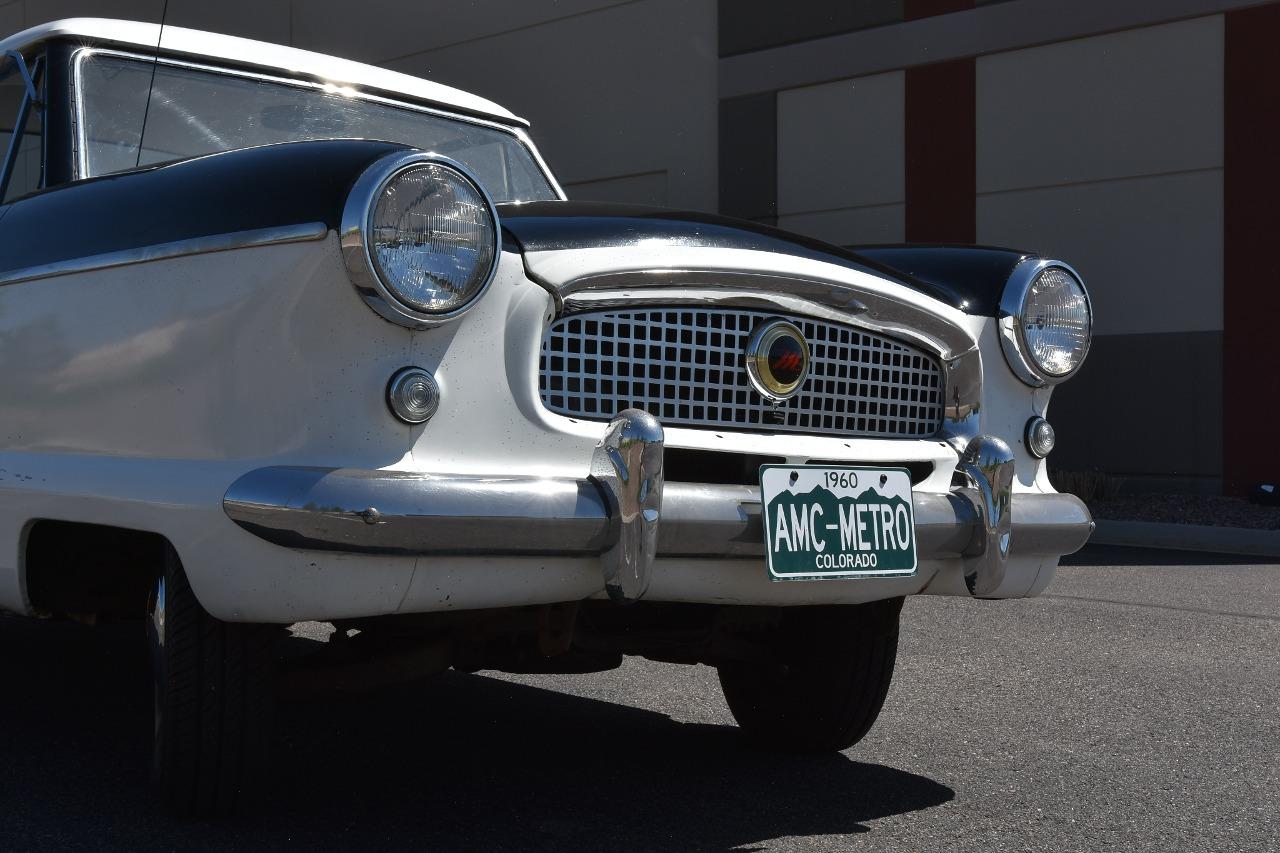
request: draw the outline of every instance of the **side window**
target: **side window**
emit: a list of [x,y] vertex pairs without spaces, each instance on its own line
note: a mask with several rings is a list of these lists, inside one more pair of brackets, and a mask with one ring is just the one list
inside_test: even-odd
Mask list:
[[[42,108],[40,104],[28,102],[26,80],[14,60],[6,57],[0,79],[0,150],[4,157],[4,166],[7,170],[3,203],[37,189],[42,185],[43,171],[43,145]],[[35,63],[36,85],[40,87],[39,63]]]

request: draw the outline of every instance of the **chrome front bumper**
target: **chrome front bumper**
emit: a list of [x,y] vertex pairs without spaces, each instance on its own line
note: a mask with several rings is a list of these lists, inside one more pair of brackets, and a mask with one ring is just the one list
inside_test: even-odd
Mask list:
[[[242,528],[274,544],[292,548],[404,555],[600,556],[605,588],[614,600],[633,601],[644,596],[655,557],[716,558],[764,557],[759,489],[753,486],[664,483],[662,473],[663,429],[651,415],[630,409],[613,420],[594,455],[587,479],[443,475],[404,472],[281,466],[256,469],[236,480],[223,499],[224,512]],[[983,598],[1000,587],[1010,556],[1058,557],[1083,547],[1094,527],[1088,510],[1075,496],[1060,494],[1013,494],[1013,454],[1000,439],[980,435],[971,441],[957,468],[969,485],[944,494],[916,492],[913,496],[919,559],[965,558],[965,581],[971,595]]]

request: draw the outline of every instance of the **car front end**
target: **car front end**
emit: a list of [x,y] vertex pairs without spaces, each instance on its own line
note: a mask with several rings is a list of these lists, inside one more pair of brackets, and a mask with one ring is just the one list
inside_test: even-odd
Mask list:
[[[225,510],[242,528],[281,547],[418,558],[413,584],[399,605],[403,611],[522,605],[586,598],[734,604],[847,604],[925,592],[999,598],[1034,595],[1048,585],[1059,557],[1082,546],[1093,525],[1078,499],[1051,490],[1043,462],[1053,439],[1045,417],[1051,386],[1076,370],[1088,346],[1088,299],[1073,269],[1029,256],[1009,259],[1008,280],[983,283],[1004,305],[991,317],[946,304],[945,295],[871,260],[769,229],[693,214],[556,201],[487,207],[463,170],[429,154],[405,153],[377,163],[355,184],[341,237],[348,272],[371,308],[413,337],[414,362],[370,379],[370,389],[386,392],[384,417],[404,420],[413,448],[396,466],[375,471],[346,465],[268,466],[245,474],[226,492]],[[759,473],[764,465],[907,472],[916,558],[909,571],[768,572]],[[454,207],[492,233],[492,248],[467,251],[472,293],[463,301],[454,285],[439,286],[445,310],[436,316],[416,288],[432,278],[417,268],[387,271],[374,256],[428,243],[379,220],[381,195],[395,196],[413,173],[473,193]],[[803,348],[803,375],[786,396],[774,396],[753,364],[770,369],[754,338],[770,324],[788,330]],[[1028,346],[1022,327],[1075,309],[1060,342]],[[401,411],[404,370],[417,376],[422,418]],[[539,582],[511,584],[496,560],[524,562]],[[447,221],[429,199],[422,211],[396,214],[400,223]],[[454,189],[424,197],[459,197]]]
[[1050,392],[1084,363],[1094,320],[1081,277],[1065,263],[1005,249],[935,246],[837,247],[756,224],[704,214],[567,201],[517,117],[478,97],[366,65],[194,31],[118,21],[67,20],[7,38],[2,51],[24,85],[0,185],[0,349],[10,369],[0,412],[0,610],[85,621],[144,617],[155,687],[154,774],[166,805],[180,814],[211,815],[236,809],[260,783],[279,659],[272,633],[297,621],[333,622],[333,637],[308,670],[328,686],[442,671],[589,672],[619,667],[624,655],[716,666],[731,713],[752,737],[807,752],[846,749],[870,730],[891,684],[902,601],[917,593],[996,599],[1038,595],[1094,527],[1084,504],[1049,485]]

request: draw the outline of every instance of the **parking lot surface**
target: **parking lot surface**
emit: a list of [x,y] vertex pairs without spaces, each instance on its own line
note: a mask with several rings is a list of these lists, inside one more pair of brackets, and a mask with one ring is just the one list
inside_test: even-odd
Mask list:
[[151,703],[140,627],[39,625],[9,617],[0,624],[0,850],[550,850],[1231,850],[1280,850],[1280,566],[1179,553],[1092,548],[1072,558],[1044,597],[1028,601],[982,602],[917,596],[906,603],[897,673],[881,719],[866,740],[841,755],[801,759],[752,750],[742,741],[721,699],[714,670],[629,659],[619,671],[582,676],[449,675],[409,687],[286,702],[280,710],[276,796],[270,811],[214,825],[167,821],[153,806],[147,782]]

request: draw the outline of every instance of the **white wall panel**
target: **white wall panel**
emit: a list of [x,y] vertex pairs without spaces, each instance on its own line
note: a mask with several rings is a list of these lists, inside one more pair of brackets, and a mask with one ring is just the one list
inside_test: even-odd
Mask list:
[[26,28],[25,21],[25,12],[24,3],[18,0],[4,5],[0,5],[0,37],[7,36]]
[[977,189],[981,192],[1222,166],[1223,159],[1223,20],[1215,16],[981,57],[977,62]]
[[800,233],[838,245],[889,243],[903,242],[905,238],[905,204],[897,204],[816,213],[779,216],[778,227]]
[[525,0],[485,0],[481,3],[443,2],[407,2],[403,0],[365,0],[357,5],[348,0],[292,0],[294,41],[296,46],[366,62],[378,63],[458,43],[523,29],[617,5],[627,0],[557,0],[551,3]]
[[[49,21],[73,17],[93,17],[116,18],[152,22],[159,22],[165,0],[24,0],[25,14],[25,26],[30,27]],[[199,2],[199,0],[171,0],[171,9],[184,2]]]
[[170,0],[166,23],[189,28],[223,33],[280,44],[290,45],[291,33],[291,3],[283,0],[187,0]]
[[595,181],[582,182],[562,186],[569,198],[574,200],[616,202],[635,204],[663,206],[667,204],[668,188],[668,177],[666,172],[655,172],[639,175],[629,175]]
[[978,242],[1029,249],[1069,261],[1083,276],[1094,304],[1098,334],[1113,334],[1221,330],[1223,326],[1223,175],[1220,169],[1192,173],[1001,193],[978,198]]
[[[204,30],[289,45],[291,0],[169,0],[165,22],[170,25]],[[29,27],[49,21],[72,17],[99,17],[160,22],[165,0],[22,0],[25,7],[25,26]]]
[[619,175],[668,172],[668,202],[674,206],[713,209],[717,203],[716,4],[710,0],[644,0],[434,50],[389,63],[391,68],[469,90],[492,99],[533,122],[533,135],[561,180],[569,184],[609,179]]
[[780,92],[778,96],[778,208],[779,215],[899,203],[905,201],[904,141],[905,75],[902,71],[876,75]]

